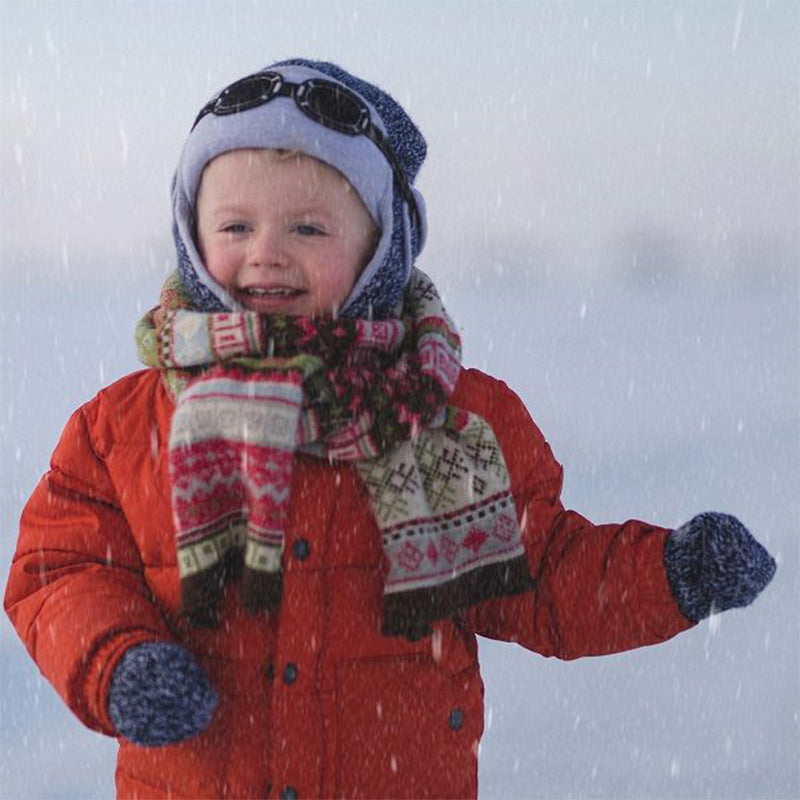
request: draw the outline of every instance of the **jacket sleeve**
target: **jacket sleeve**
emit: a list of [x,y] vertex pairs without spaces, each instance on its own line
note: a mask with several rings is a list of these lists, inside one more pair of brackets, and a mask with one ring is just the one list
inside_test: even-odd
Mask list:
[[51,469],[39,483],[22,513],[20,534],[5,595],[5,608],[34,661],[73,711],[90,728],[115,736],[114,727],[107,715],[106,696],[113,669],[127,648],[144,641],[172,639],[157,606],[152,601],[143,577],[143,565],[105,465],[92,443],[87,419],[97,402],[82,407],[70,418],[51,460]]
[[636,520],[618,524],[595,525],[576,512],[564,509],[560,499],[563,471],[519,398],[503,383],[495,381],[487,396],[485,409],[506,457],[534,589],[516,596],[491,600],[472,608],[467,622],[474,632],[488,637],[512,641],[543,655],[569,659],[582,656],[608,654],[664,641],[692,625],[682,614],[670,590],[662,556],[668,530]]

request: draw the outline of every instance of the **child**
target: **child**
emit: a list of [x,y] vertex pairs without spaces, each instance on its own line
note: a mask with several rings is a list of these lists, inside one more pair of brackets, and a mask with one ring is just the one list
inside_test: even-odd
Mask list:
[[329,63],[284,61],[229,86],[200,111],[183,150],[172,188],[178,268],[137,330],[138,349],[147,369],[121,379],[77,411],[67,424],[48,471],[25,508],[5,606],[39,667],[84,724],[120,739],[116,786],[120,797],[475,797],[483,708],[475,634],[512,641],[544,655],[565,658],[609,653],[663,641],[716,611],[749,604],[772,578],[776,564],[736,519],[705,512],[673,532],[640,522],[596,526],[560,504],[561,469],[521,402],[502,382],[460,365],[459,339],[431,281],[412,266],[425,241],[425,206],[413,183],[425,155],[425,140],[399,105],[388,94]]

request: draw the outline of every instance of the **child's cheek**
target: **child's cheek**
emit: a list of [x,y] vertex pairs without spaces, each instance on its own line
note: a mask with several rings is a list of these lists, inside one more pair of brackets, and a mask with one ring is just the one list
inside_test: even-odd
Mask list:
[[206,255],[201,254],[209,274],[224,286],[232,285],[236,276],[239,260],[236,246],[229,242],[218,242],[209,247]]

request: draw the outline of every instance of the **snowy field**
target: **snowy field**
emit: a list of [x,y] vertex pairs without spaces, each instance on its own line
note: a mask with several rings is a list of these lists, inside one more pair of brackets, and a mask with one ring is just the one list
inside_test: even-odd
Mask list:
[[[428,138],[429,156],[418,181],[427,201],[431,233],[420,265],[435,279],[464,335],[466,362],[502,378],[519,393],[565,468],[564,502],[598,523],[637,518],[675,527],[704,509],[727,511],[740,517],[779,560],[778,573],[764,595],[748,610],[727,612],[658,647],[602,658],[558,663],[494,641],[480,643],[486,694],[486,730],[480,751],[481,798],[800,799],[800,61],[800,5],[796,2],[443,2],[85,1],[3,0],[0,4],[0,570],[2,585],[17,535],[18,518],[71,411],[116,378],[136,368],[132,327],[153,303],[172,260],[167,186],[190,121],[215,90],[274,59],[302,55],[331,59],[381,84],[405,104]],[[83,729],[39,675],[4,616],[0,616],[0,800],[113,797],[114,742]]]
[[[464,331],[467,362],[501,376],[522,396],[566,469],[565,502],[598,522],[638,517],[674,527],[703,509],[725,509],[745,521],[777,558],[781,567],[767,592],[751,609],[726,613],[661,646],[613,656],[566,663],[543,659],[514,646],[482,641],[481,658],[486,691],[486,732],[479,757],[481,797],[716,798],[796,798],[800,793],[798,563],[800,457],[797,281],[785,274],[772,286],[769,271],[732,283],[687,278],[667,288],[649,288],[609,279],[589,283],[532,273],[522,280],[483,274],[479,287],[467,264],[463,277],[442,280],[448,304]],[[116,285],[63,281],[56,291],[4,282],[0,336],[3,346],[3,479],[0,490],[3,537],[0,563],[9,563],[19,509],[34,485],[70,411],[104,384],[136,367],[130,337],[139,304],[147,304],[159,285],[157,274]],[[5,798],[107,798],[113,793],[113,743],[81,728],[39,676],[4,618],[0,624],[2,755],[0,794]]]

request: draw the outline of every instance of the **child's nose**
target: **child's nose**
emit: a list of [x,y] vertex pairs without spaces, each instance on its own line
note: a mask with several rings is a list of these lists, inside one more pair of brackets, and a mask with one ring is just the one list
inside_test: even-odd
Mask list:
[[251,238],[248,256],[248,260],[251,266],[267,267],[272,266],[284,266],[288,263],[288,259],[283,238],[278,231],[266,227],[256,229]]

